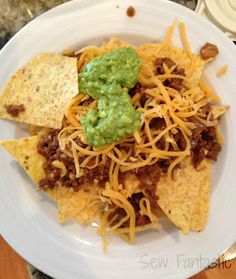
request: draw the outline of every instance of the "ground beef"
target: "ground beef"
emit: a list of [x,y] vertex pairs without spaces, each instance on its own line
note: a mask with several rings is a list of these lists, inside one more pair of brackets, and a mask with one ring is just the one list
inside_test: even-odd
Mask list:
[[201,137],[201,135],[205,128],[205,125],[204,125],[194,117],[190,117],[189,116],[188,121],[194,123],[195,125],[195,127],[192,133],[191,140],[190,138],[192,150],[193,149],[196,147],[197,147],[199,140]]
[[44,178],[40,180],[39,185],[42,188],[54,188],[55,184],[59,181],[61,176],[61,172],[60,169],[54,167],[49,163],[45,163],[43,166],[43,168],[48,175]]
[[137,169],[133,171],[133,172],[139,180],[142,188],[147,188],[156,187],[156,184],[159,180],[160,179],[162,170],[161,169],[158,162],[152,165],[147,165],[143,167]]
[[157,148],[161,150],[165,150],[166,143],[165,138],[163,135],[157,142],[156,145]]
[[174,136],[174,138],[180,150],[182,151],[186,149],[186,141],[181,131],[178,131]]
[[216,138],[216,131],[215,127],[205,127],[205,128],[202,133],[202,139],[206,141],[214,141]]
[[[57,137],[58,137],[58,130],[53,130],[47,134],[42,137],[37,146],[38,152],[40,154],[46,158],[46,161],[43,166],[46,175],[44,179],[39,182],[39,186],[43,188],[53,188],[58,181],[64,186],[68,187],[72,187],[76,191],[78,191],[81,185],[87,182],[90,183],[96,181],[99,185],[104,186],[105,182],[109,180],[110,159],[107,159],[106,164],[101,164],[92,169],[83,168],[83,175],[79,178],[75,177],[76,172],[73,158],[70,157],[63,153],[64,152],[60,149]],[[65,166],[67,170],[67,174],[61,178],[61,170],[53,166],[52,162],[56,160],[61,161]],[[81,146],[85,148],[84,143],[82,143],[80,139],[75,139],[76,143]],[[86,158],[80,157],[79,159],[80,163]],[[92,160],[89,164],[93,164]]]
[[164,119],[165,118],[156,117],[154,118],[152,118],[150,122],[149,127],[152,129],[160,130],[164,130],[166,127],[166,123]]
[[171,165],[172,160],[170,159],[159,159],[158,162],[158,166],[161,168],[162,172],[166,173],[168,170],[170,163]]
[[190,121],[194,123],[196,127],[193,131],[191,138],[191,149],[192,147],[191,154],[193,163],[196,168],[201,163],[204,158],[207,158],[216,161],[217,159],[218,153],[220,152],[221,148],[220,144],[217,142],[216,135],[216,131],[215,127],[207,127],[200,122],[196,119],[192,117]]
[[183,84],[183,79],[175,78],[171,78],[169,84],[167,81],[166,86],[167,86],[176,90],[179,91],[184,87]]
[[191,156],[192,154],[192,161],[195,168],[197,168],[200,163],[202,162],[205,157],[205,153],[204,148],[199,147],[195,147],[197,148],[192,149]]
[[79,185],[80,185],[87,182],[88,183],[94,182],[94,181],[98,182],[99,185],[103,187],[108,180],[109,182],[109,172],[111,160],[109,159],[107,159],[105,164],[99,165],[94,168],[90,169],[84,168],[83,170],[84,174],[79,180]]
[[156,187],[152,189],[146,189],[144,190],[145,196],[146,197],[147,197],[150,203],[151,209],[151,210],[157,217],[160,213],[160,208],[158,204],[158,200],[159,198],[156,194]]
[[[140,207],[139,204],[140,200],[144,197],[144,195],[141,191],[140,193],[136,193],[131,196],[128,200],[131,204],[133,207],[135,211],[136,218],[135,222],[136,226],[142,226],[148,224],[152,223],[151,222],[148,216],[141,215],[139,211],[140,211]],[[127,215],[126,211],[122,208],[117,208],[113,213],[109,215],[108,220],[109,222],[115,215],[117,216],[113,222],[109,225],[113,226],[118,223],[121,219]],[[124,228],[129,227],[129,219],[121,225],[120,228]]]
[[[63,186],[72,187],[75,191],[79,190],[80,186],[85,183],[93,183],[95,180],[102,188],[107,181],[109,181],[109,172],[111,160],[108,158],[105,164],[100,164],[94,168],[91,169],[87,168],[80,169],[83,171],[83,175],[79,178],[75,177],[76,172],[73,158],[70,157],[63,153],[59,146],[58,139],[57,139],[59,130],[53,130],[47,134],[42,137],[38,144],[37,148],[39,153],[47,159],[43,166],[46,175],[45,178],[40,181],[40,187],[45,188],[47,187],[52,188],[55,186],[56,182],[60,182]],[[156,183],[157,183],[161,175],[162,170],[158,162],[156,164],[149,166],[150,165],[145,166],[133,171],[130,171],[130,173],[134,174],[141,183],[142,187],[151,189],[152,187],[156,187]],[[67,170],[67,174],[61,178],[61,170],[53,166],[52,162],[56,160],[61,161],[65,166]],[[119,172],[119,182],[123,184],[125,179],[125,177],[128,172],[124,173]],[[76,142],[78,145],[82,146],[85,144],[80,141],[82,140],[77,139]],[[161,164],[165,170],[167,168],[167,164],[160,160]],[[84,157],[80,157],[79,160],[80,164],[86,158]],[[164,143],[164,138],[158,142]],[[92,159],[90,163],[91,165],[95,162]]]
[[18,105],[10,104],[11,105],[6,105],[4,106],[8,114],[9,114],[14,117],[18,117],[20,113],[24,112],[25,110],[25,108],[23,104]]
[[148,216],[144,215],[140,215],[140,214],[136,216],[136,226],[143,226],[151,223],[151,222]]
[[79,137],[78,136],[75,140],[75,143],[81,147],[84,148],[88,145],[84,143],[83,143]]
[[[169,58],[165,57],[166,58],[157,58],[155,62],[156,69],[156,73],[160,75],[164,74],[165,73],[163,65],[165,64],[169,69],[175,65],[177,64]],[[184,87],[183,83],[183,79],[177,78],[172,78],[164,81],[164,85],[172,88],[179,91]],[[185,76],[185,69],[183,68],[181,68],[177,65],[173,71],[172,70],[172,74],[181,75],[181,76]]]
[[203,59],[205,60],[216,57],[217,56],[219,52],[217,46],[213,44],[209,43],[206,43],[200,50],[200,54],[202,58]]
[[151,223],[151,222],[148,216],[144,215],[141,215],[139,211],[140,211],[140,207],[139,204],[140,200],[144,197],[144,194],[140,192],[141,193],[136,193],[131,196],[128,200],[134,208],[136,215],[136,226],[143,226]]
[[216,161],[217,161],[217,158],[218,154],[221,150],[221,145],[215,142],[213,142],[209,148],[206,150],[208,151],[206,155],[206,158]]
[[50,159],[50,157],[54,155],[59,147],[58,139],[57,138],[58,134],[58,130],[54,130],[50,132],[43,136],[42,137],[37,146],[38,153],[45,157],[46,159]]
[[201,108],[202,112],[203,113],[207,115],[209,114],[212,109],[211,104],[207,103],[209,104],[207,104]]
[[[170,80],[164,81],[166,82],[166,86],[170,87],[178,91],[180,91],[183,87],[184,89],[183,80],[184,79],[176,78],[171,78]],[[172,74],[181,75],[181,76],[185,76],[185,70],[184,68],[180,68],[178,65],[173,71]]]
[[143,108],[150,97],[148,94],[144,93],[143,93],[140,98],[140,104]]
[[145,105],[145,104],[150,97],[149,95],[145,93],[145,91],[146,87],[142,86],[138,81],[135,86],[129,90],[128,94],[129,94],[131,98],[135,96],[137,94],[139,94],[139,101],[141,106],[144,107]]
[[141,94],[145,89],[144,85],[143,87],[138,81],[135,86],[130,89],[129,88],[128,94],[129,94],[131,98],[137,94]]
[[156,189],[156,186],[163,172],[166,172],[171,162],[171,160],[167,160],[161,159],[159,161],[152,165],[147,165],[143,167],[125,172],[119,172],[118,178],[119,180],[119,184],[124,184],[127,176],[132,175],[133,175],[138,179],[140,183],[140,187],[144,190],[149,190],[154,193],[155,193]]
[[155,193],[156,185],[158,182],[162,174],[167,172],[169,166],[173,160],[174,158],[172,159],[159,159],[155,164],[151,165],[147,165],[143,167],[136,169],[124,172],[119,172],[118,178],[119,180],[119,184],[124,184],[127,176],[132,175],[133,175],[139,180],[141,188],[147,190],[147,189],[151,190],[151,192]]
[[164,67],[163,69],[163,64],[167,64],[166,65],[169,69],[175,65],[175,62],[169,58],[165,57],[166,58],[157,58],[155,62],[156,70],[157,74],[162,75],[160,74],[165,74]]
[[128,6],[126,13],[127,11],[127,16],[129,17],[133,17],[135,15],[135,11],[136,12],[134,7],[130,6],[129,8]]

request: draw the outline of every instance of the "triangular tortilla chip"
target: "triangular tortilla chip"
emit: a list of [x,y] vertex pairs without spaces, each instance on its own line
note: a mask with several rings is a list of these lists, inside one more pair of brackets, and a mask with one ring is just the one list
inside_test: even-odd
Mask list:
[[58,216],[60,222],[64,222],[69,219],[73,217],[82,223],[89,223],[98,212],[99,201],[97,199],[98,195],[97,194],[97,187],[94,185],[87,185],[90,187],[86,187],[84,184],[79,191],[75,192],[71,189],[64,187],[58,186],[58,208],[59,218]]
[[[0,145],[4,147],[15,159],[24,169],[27,173],[34,183],[38,185],[40,180],[46,176],[43,169],[43,165],[46,159],[37,152],[37,144],[41,136],[38,135],[34,136],[17,140],[5,140],[0,142]],[[56,187],[52,189],[47,189],[47,193],[49,197],[55,201],[57,200],[57,192]]]
[[0,142],[0,145],[4,147],[15,159],[25,170],[32,180],[38,185],[39,181],[46,176],[44,172],[43,167],[42,167],[45,161],[45,158],[38,153],[37,150],[37,144],[40,138],[39,134],[38,136],[34,136],[17,140],[5,140]]
[[[46,192],[48,196],[56,202],[58,206],[58,218],[61,223],[73,217],[83,223],[89,223],[94,217],[98,212],[98,208],[99,204],[96,199],[97,187],[93,187],[88,185],[84,185],[78,192],[74,192],[72,188],[57,186],[52,189],[47,189]],[[37,185],[41,179],[45,177],[45,173],[43,169],[43,165],[46,159],[37,152],[37,146],[40,136],[39,135],[17,140],[5,140],[0,142],[0,145],[4,147],[15,159],[25,170],[30,177]]]
[[211,182],[209,176],[210,178],[210,162],[204,161],[201,164],[198,169],[202,168],[203,167],[208,174],[204,182],[200,187],[198,196],[195,204],[193,210],[190,220],[190,230],[195,231],[199,231],[197,232],[204,230],[207,221],[209,208],[210,196],[210,188]]
[[[6,86],[0,99],[0,117],[12,120],[39,126],[48,127],[57,129],[61,128],[66,107],[72,98],[78,94],[78,83],[77,62],[77,58],[66,57],[59,54],[51,53],[42,53],[31,59],[24,67],[17,71],[15,75],[11,79]],[[9,113],[9,108],[15,106],[19,106],[22,110],[16,117]]]
[[[158,203],[162,210],[177,227],[181,229],[183,233],[188,233],[190,229],[190,222],[198,197],[201,187],[210,183],[210,163],[207,161],[203,161],[198,170],[196,170],[191,163],[190,159],[185,159],[181,167],[181,169],[177,169],[175,179],[170,181],[167,176],[163,176],[160,180],[157,185],[157,189],[156,194],[159,198]],[[197,220],[198,210],[196,207],[194,220]]]

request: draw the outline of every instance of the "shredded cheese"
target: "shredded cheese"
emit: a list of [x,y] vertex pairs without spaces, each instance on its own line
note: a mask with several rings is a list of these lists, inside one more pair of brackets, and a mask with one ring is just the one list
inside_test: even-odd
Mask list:
[[216,76],[220,78],[221,77],[226,74],[228,70],[228,66],[226,65],[225,65],[218,71]]
[[67,174],[67,170],[63,162],[56,160],[52,162],[52,165],[57,168],[61,169],[62,173],[61,171],[61,177],[65,176]]

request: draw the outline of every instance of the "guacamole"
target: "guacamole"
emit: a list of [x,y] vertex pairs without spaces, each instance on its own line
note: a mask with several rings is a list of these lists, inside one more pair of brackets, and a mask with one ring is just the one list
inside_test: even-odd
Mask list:
[[97,108],[88,112],[81,120],[87,141],[92,145],[96,147],[100,147],[118,141],[127,135],[131,134],[141,126],[140,114],[133,106],[127,91],[135,85],[138,79],[138,74],[141,66],[141,62],[134,48],[120,48],[104,55],[94,58],[84,69],[79,75],[79,89],[81,92],[86,93],[98,100]]

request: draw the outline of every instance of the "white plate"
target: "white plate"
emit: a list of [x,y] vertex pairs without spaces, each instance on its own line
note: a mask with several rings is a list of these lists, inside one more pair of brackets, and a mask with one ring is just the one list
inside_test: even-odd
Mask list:
[[[116,237],[109,244],[107,255],[103,254],[101,238],[95,234],[95,229],[90,227],[86,228],[74,222],[63,225],[57,224],[57,211],[55,205],[51,202],[41,193],[35,191],[36,188],[22,170],[6,152],[1,149],[0,172],[1,177],[0,186],[0,232],[12,247],[27,260],[41,270],[54,277],[70,279],[77,278],[95,278],[99,279],[110,278],[181,278],[189,276],[201,270],[220,255],[236,238],[236,223],[234,215],[236,208],[236,194],[234,177],[236,173],[236,161],[234,157],[236,150],[235,126],[236,112],[236,85],[235,81],[236,65],[235,59],[236,55],[235,47],[222,32],[206,20],[189,10],[172,2],[152,0],[119,0],[115,1],[103,0],[86,0],[69,2],[48,12],[34,20],[19,32],[5,47],[0,54],[0,85],[1,89],[14,72],[34,55],[43,51],[60,51],[67,47],[81,47],[91,43],[96,44],[111,36],[116,36],[136,44],[143,42],[149,42],[162,39],[168,27],[176,17],[186,23],[190,43],[193,51],[197,51],[207,41],[214,43],[220,48],[220,54],[216,61],[207,67],[205,75],[216,93],[220,95],[224,104],[228,104],[232,107],[224,119],[223,128],[225,142],[217,164],[214,167],[211,201],[210,217],[205,231],[201,233],[194,233],[184,236],[171,225],[166,224],[162,232],[154,231],[145,232],[139,235],[134,245],[129,245]],[[25,134],[24,127],[7,121],[1,121],[1,139],[19,138]],[[220,79],[215,76],[217,70],[225,64],[229,65],[229,72]],[[126,10],[129,5],[135,6],[136,14],[133,18],[127,17]],[[177,31],[174,37],[176,44],[180,44]]]

